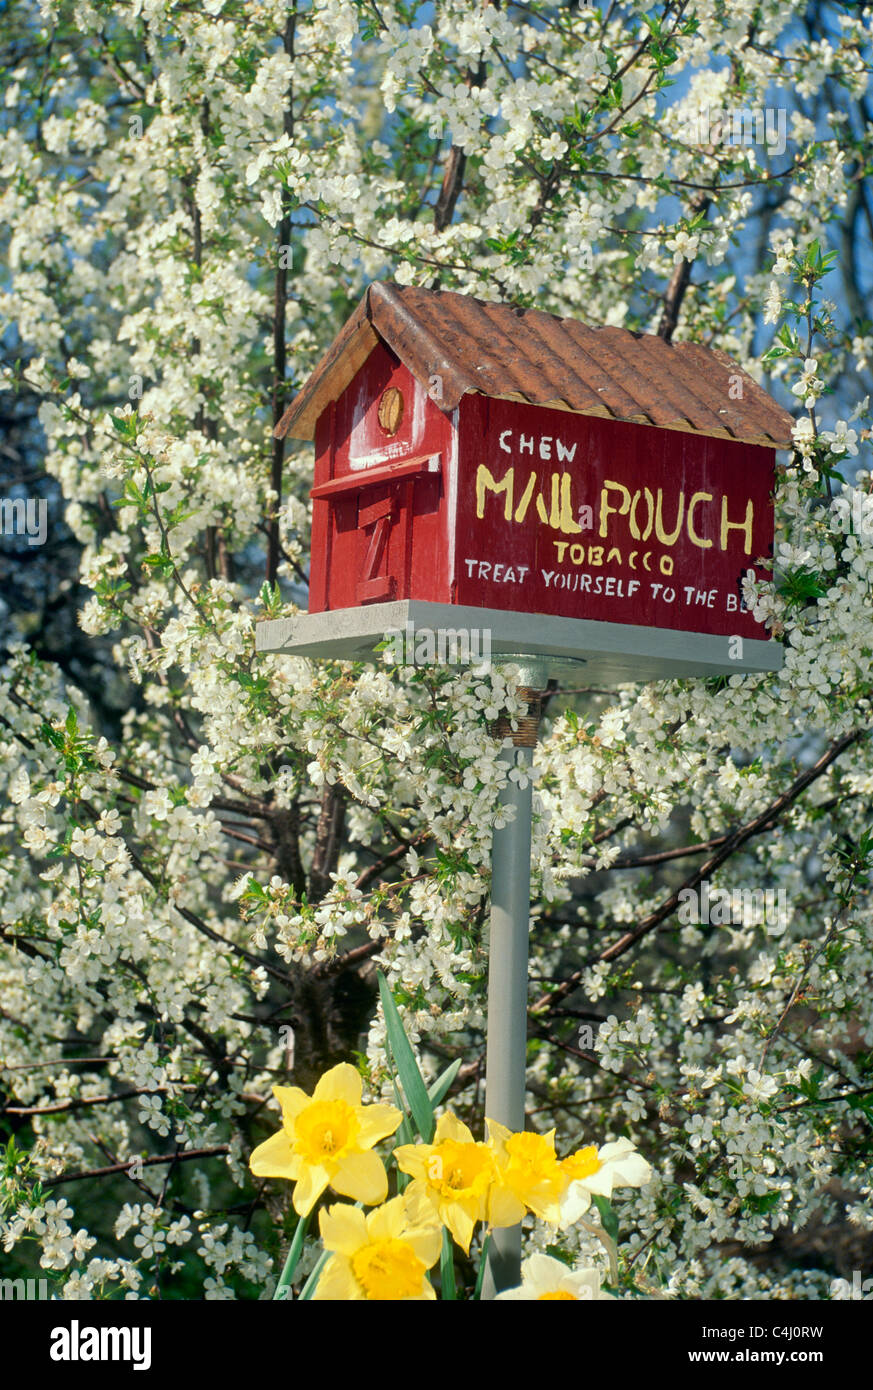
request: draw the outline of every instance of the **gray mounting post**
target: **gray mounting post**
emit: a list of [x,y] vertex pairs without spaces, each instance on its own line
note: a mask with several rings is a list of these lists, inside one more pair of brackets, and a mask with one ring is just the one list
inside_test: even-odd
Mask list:
[[[518,730],[510,734],[507,721],[498,721],[497,731],[513,741],[504,743],[501,756],[504,763],[526,775],[524,787],[510,777],[500,795],[500,807],[513,809],[512,819],[493,832],[488,994],[485,1115],[517,1133],[525,1128],[528,963],[532,824],[532,786],[529,779],[533,751],[538,735],[541,693],[548,683],[548,673],[544,666],[527,658],[501,654],[496,660],[516,662],[520,667],[519,694],[528,700],[528,717],[518,719]],[[492,1300],[497,1293],[520,1284],[522,1229],[521,1225],[491,1231],[481,1298]]]

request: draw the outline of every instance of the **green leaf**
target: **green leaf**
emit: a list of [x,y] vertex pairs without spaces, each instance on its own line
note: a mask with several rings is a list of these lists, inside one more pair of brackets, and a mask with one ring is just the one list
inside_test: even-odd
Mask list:
[[[392,1084],[397,1106],[403,1116],[401,1123],[396,1132],[396,1142],[395,1147],[414,1143],[415,1137],[403,1099],[398,1088],[392,1067]],[[411,1181],[410,1175],[405,1172],[398,1167],[397,1172],[397,1181],[398,1193],[402,1193]]]
[[444,1226],[442,1234],[442,1246],[440,1266],[441,1272],[441,1296],[443,1300],[457,1301],[454,1267],[454,1254],[452,1237]]
[[[428,1089],[428,1096],[433,1106],[438,1105],[455,1079],[462,1064],[460,1057],[448,1067]],[[397,1106],[403,1113],[403,1119],[397,1131],[397,1145],[414,1143],[415,1137],[403,1099],[398,1089],[392,1067],[392,1080]],[[409,1175],[399,1170],[397,1178],[399,1191],[403,1191],[410,1180]]]
[[759,1214],[764,1214],[774,1209],[782,1199],[782,1194],[779,1190],[761,1194],[747,1194],[745,1198],[746,1205]]
[[265,581],[258,593],[266,614],[271,617],[278,616],[282,606],[282,599],[278,584],[271,585]]
[[299,1295],[299,1301],[311,1301],[321,1274],[324,1268],[331,1256],[331,1252],[324,1251],[316,1264]]
[[381,972],[377,972],[380,995],[385,1019],[388,1045],[413,1119],[422,1138],[428,1143],[432,1142],[435,1126],[433,1110],[426,1086],[420,1071],[387,982]]
[[606,1233],[614,1243],[618,1245],[619,1233],[619,1225],[617,1217],[608,1200],[601,1195],[593,1194],[592,1199],[599,1213],[602,1226]]
[[576,1260],[576,1256],[571,1252],[559,1245],[555,1244],[550,1244],[546,1246],[546,1253],[572,1269],[575,1268]]
[[286,1295],[285,1290],[289,1287],[301,1255],[309,1222],[309,1216],[300,1218],[274,1295],[274,1300],[284,1299]]
[[453,1083],[462,1065],[462,1059],[458,1058],[446,1069],[428,1089],[428,1096],[432,1105],[436,1107],[442,1100]]
[[480,1300],[483,1281],[486,1268],[488,1251],[491,1237],[490,1234],[486,1234],[483,1239],[475,1288],[473,1296],[475,1300]]
[[789,603],[801,605],[824,596],[827,591],[827,586],[820,576],[808,566],[803,566],[793,569],[785,569],[779,587]]

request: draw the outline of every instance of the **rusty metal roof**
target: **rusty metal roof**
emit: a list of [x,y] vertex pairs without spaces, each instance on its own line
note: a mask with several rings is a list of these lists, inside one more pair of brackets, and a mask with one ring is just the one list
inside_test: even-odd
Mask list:
[[[670,343],[659,337],[614,327],[590,327],[579,321],[504,303],[491,303],[460,294],[376,282],[370,285],[354,312],[277,425],[275,435],[311,440],[321,411],[341,394],[381,338],[427,389],[439,377],[441,409],[452,410],[467,391],[592,415],[777,447],[789,447],[793,419],[724,352],[689,342]],[[733,400],[741,381],[742,398]]]

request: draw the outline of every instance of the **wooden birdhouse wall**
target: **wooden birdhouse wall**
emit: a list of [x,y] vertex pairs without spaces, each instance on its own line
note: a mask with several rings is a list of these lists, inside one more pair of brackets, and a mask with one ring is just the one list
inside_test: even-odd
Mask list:
[[310,598],[310,613],[413,597],[441,603],[450,601],[451,564],[447,501],[449,476],[453,462],[454,436],[452,418],[440,411],[414,376],[385,345],[379,343],[339,398],[325,409],[317,422]]
[[408,599],[747,638],[767,637],[742,602],[742,577],[772,554],[774,450],[760,445],[467,392],[454,411],[444,411],[387,345],[379,342],[339,397],[322,412],[317,422],[310,608],[312,613]]
[[660,428],[471,394],[459,406],[459,468],[454,601],[463,605],[761,639],[768,634],[743,606],[742,577],[752,569],[763,579],[770,573],[755,563],[773,554],[774,449],[681,430]]

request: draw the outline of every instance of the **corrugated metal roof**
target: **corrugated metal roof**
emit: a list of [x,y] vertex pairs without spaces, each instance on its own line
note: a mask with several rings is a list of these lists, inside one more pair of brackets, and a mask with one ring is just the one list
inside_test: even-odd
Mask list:
[[[377,282],[370,285],[356,309],[276,427],[276,436],[311,439],[323,409],[341,394],[381,337],[426,388],[440,378],[440,407],[451,411],[468,391],[581,413],[778,447],[790,446],[793,419],[724,352],[689,342],[670,343],[659,337],[614,327],[593,327],[532,309],[483,301],[464,295]],[[742,381],[742,399],[736,400],[737,380]]]

